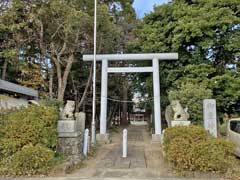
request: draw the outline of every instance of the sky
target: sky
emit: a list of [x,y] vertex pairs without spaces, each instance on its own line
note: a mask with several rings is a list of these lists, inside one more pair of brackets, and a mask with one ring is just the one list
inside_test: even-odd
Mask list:
[[148,13],[152,11],[153,10],[153,6],[155,5],[159,5],[165,3],[166,3],[170,0],[134,0],[134,4],[133,5],[137,13],[137,15],[140,19],[141,18],[143,17],[145,13]]

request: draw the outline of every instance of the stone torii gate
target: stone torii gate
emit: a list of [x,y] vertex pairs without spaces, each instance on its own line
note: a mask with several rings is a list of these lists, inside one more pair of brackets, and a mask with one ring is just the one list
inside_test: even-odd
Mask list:
[[[108,89],[107,91],[108,83],[108,73],[141,73],[148,72],[153,73],[153,80],[154,102],[154,112],[155,132],[152,136],[152,142],[160,142],[162,129],[161,124],[161,120],[160,97],[160,90],[159,67],[159,60],[178,60],[178,53],[153,53],[151,54],[106,54],[96,55],[96,61],[102,61],[101,89],[101,97],[100,120],[100,134],[97,134],[97,140],[101,142],[107,142],[109,139],[109,135],[107,132],[107,101]],[[152,60],[152,66],[148,67],[108,67],[108,61],[124,61],[127,60]],[[93,55],[84,55],[83,58],[84,61],[93,61],[94,57]]]

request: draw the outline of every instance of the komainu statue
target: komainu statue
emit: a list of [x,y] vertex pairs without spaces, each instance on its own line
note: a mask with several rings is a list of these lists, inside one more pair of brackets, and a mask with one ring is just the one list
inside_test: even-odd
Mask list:
[[176,100],[172,100],[170,105],[166,107],[165,113],[165,117],[167,121],[168,125],[168,127],[171,127],[171,121],[187,121],[189,118],[190,117],[188,111],[187,113],[188,109],[187,106],[185,109],[181,106],[180,101]]
[[65,106],[61,112],[60,111],[60,116],[62,120],[67,119],[74,119],[75,102],[76,101],[72,101],[68,100]]

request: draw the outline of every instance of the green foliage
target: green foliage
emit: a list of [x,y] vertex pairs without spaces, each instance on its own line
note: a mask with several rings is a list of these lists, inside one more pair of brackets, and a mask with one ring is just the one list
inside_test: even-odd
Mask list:
[[41,74],[42,74],[41,67],[41,65],[37,63],[31,62],[27,62],[29,63],[21,63],[19,67],[20,69],[20,76],[17,81],[20,84],[27,87],[32,88],[36,90],[40,90],[41,96],[46,95],[46,94],[41,93],[43,92],[43,88],[46,87],[46,82],[44,78]]
[[229,44],[235,39],[232,35],[238,32],[239,28],[231,28],[235,25],[239,24],[240,22],[238,15],[239,9],[239,4],[238,0],[220,1],[216,2],[215,0],[201,0],[199,1],[191,1],[191,3],[184,1],[176,1],[156,7],[153,12],[146,16],[142,24],[137,28],[136,33],[138,38],[137,43],[140,48],[145,51],[161,51],[163,52],[176,51],[198,58],[182,59],[187,57],[180,56],[181,61],[190,61],[197,60],[200,62],[207,58],[205,56],[208,50],[212,49],[212,58],[217,61],[221,61],[225,63],[229,61],[234,60],[234,56],[229,53],[229,48],[224,49],[223,44]]
[[237,113],[236,110],[236,104],[240,99],[240,90],[239,92],[240,78],[239,73],[235,71],[226,71],[226,73],[225,74],[214,77],[211,79],[212,89],[214,93],[214,97],[217,101],[217,107],[219,112],[224,113],[230,114],[234,114]]
[[205,85],[201,84],[194,84],[190,82],[185,82],[187,83],[183,83],[175,90],[171,90],[169,93],[169,100],[180,100],[181,104],[185,107],[186,106],[188,107],[188,111],[190,115],[190,119],[193,123],[197,123],[198,124],[202,123],[203,117],[202,113],[203,111],[203,99],[207,99],[212,97],[212,90],[207,88]]
[[[194,84],[195,89],[199,83],[201,88],[205,87],[213,92],[213,98],[217,98],[217,105],[219,100],[221,101],[218,107],[218,111],[231,113],[236,110],[228,108],[230,102],[236,104],[236,99],[233,94],[238,94],[236,89],[232,92],[232,95],[228,94],[226,99],[222,96],[220,97],[221,92],[224,92],[228,84],[219,92],[219,96],[215,96],[215,88],[211,87],[211,79],[216,76],[225,74],[226,64],[237,64],[239,70],[239,64],[237,61],[240,53],[239,48],[240,17],[239,19],[239,0],[231,0],[227,1],[223,0],[218,1],[212,0],[198,0],[194,1],[180,0],[173,0],[172,2],[155,7],[153,12],[145,16],[135,29],[135,33],[136,39],[129,43],[129,51],[136,53],[139,52],[179,52],[179,60],[173,61],[160,62],[161,91],[161,95],[166,97],[170,90],[177,90],[181,89],[182,84],[190,83]],[[152,84],[146,82],[147,89],[149,89],[148,94],[152,93]],[[143,78],[139,74],[141,82],[149,81],[149,75]],[[166,101],[161,104],[163,108],[166,106]],[[192,118],[195,114],[190,114]],[[200,117],[194,117],[195,120]]]
[[[79,68],[79,63],[83,64],[81,60],[83,54],[92,53],[93,47],[93,20],[94,2],[83,0],[50,0],[34,0],[30,1],[26,0],[12,0],[0,4],[1,11],[0,16],[0,42],[1,46],[0,53],[0,67],[7,61],[7,65],[0,71],[1,75],[7,73],[7,79],[39,90],[40,94],[46,96],[50,88],[55,96],[59,96],[59,100],[63,100],[64,93],[66,88],[66,96],[75,99],[82,96],[84,90],[83,85],[87,83],[88,78],[89,66],[84,63],[85,68]],[[125,35],[122,31],[129,31],[129,29],[124,30],[123,25],[135,19],[135,12],[132,6],[133,0],[105,0],[98,4],[98,16],[97,27],[98,31],[97,42],[97,53],[110,53],[119,51],[121,47],[123,47],[125,42],[121,41]],[[76,73],[72,73],[72,67],[76,69]],[[72,88],[80,94],[72,93]],[[53,84],[47,82],[53,78]],[[68,77],[71,72],[71,81]],[[121,21],[122,24],[116,23]]]
[[[229,115],[237,114],[236,105],[240,98],[239,83],[240,85],[240,76],[236,70],[226,70],[224,74],[220,75],[216,74],[216,68],[210,65],[204,64],[197,65],[189,65],[182,69],[181,74],[177,77],[176,77],[171,89],[168,94],[169,100],[180,100],[183,105],[188,106],[190,114],[190,118],[195,122],[202,123],[202,101],[207,98],[212,98],[216,99],[217,103],[218,117],[223,118],[223,114],[226,113]],[[174,76],[172,72],[169,76]]]
[[[175,80],[173,84],[176,85],[181,85],[181,83],[187,83],[189,82],[195,84],[201,84],[206,86],[209,87],[210,83],[210,78],[216,73],[216,69],[211,65],[201,63],[203,64],[191,64],[186,66],[179,72],[178,77],[175,78],[174,80]],[[174,74],[170,74],[169,76],[173,75],[174,78]]]
[[234,145],[228,141],[224,139],[220,139],[207,136],[207,132],[203,128],[195,126],[186,127],[182,126],[175,127],[166,129],[164,136],[164,148],[166,155],[167,159],[172,163],[176,169],[182,171],[182,170],[195,171],[201,171],[208,172],[206,171],[217,172],[226,172],[231,165],[233,164],[234,160],[233,151],[234,153]]
[[11,156],[8,157],[2,160],[0,164],[0,174],[7,175],[25,175],[42,174],[46,174],[51,167],[54,162],[54,152],[48,148],[41,145],[37,145],[33,146],[32,144],[29,144],[25,146],[19,151],[18,151]]
[[[9,166],[13,165],[18,175],[25,172],[26,174],[37,173],[43,169],[48,168],[50,160],[53,156],[57,143],[57,132],[56,128],[58,116],[58,113],[55,107],[29,106],[28,108],[24,108],[3,114],[0,120],[1,129],[0,130],[0,161],[5,163],[1,163],[1,170],[4,174],[8,173],[13,174],[14,170],[7,172],[9,164]],[[29,161],[25,161],[29,158]]]

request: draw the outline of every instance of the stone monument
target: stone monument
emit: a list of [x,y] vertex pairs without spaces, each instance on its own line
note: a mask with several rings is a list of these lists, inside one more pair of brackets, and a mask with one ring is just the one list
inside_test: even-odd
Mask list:
[[[74,117],[75,103],[74,101],[67,101],[67,102],[64,108],[60,113],[60,118],[57,125],[58,137],[58,152],[59,152],[68,156],[75,162],[78,163],[82,158],[82,150],[83,144],[82,146],[83,138],[83,134],[80,129],[81,129],[79,123],[80,119],[75,121]],[[85,123],[85,118],[84,121]]]
[[75,112],[75,116],[77,123],[77,127],[81,130],[79,131],[83,134],[85,130],[85,128],[86,114],[83,112],[77,112],[76,114]]
[[181,106],[180,101],[176,100],[173,100],[169,106],[167,106],[165,113],[165,117],[167,121],[168,125],[168,127],[172,127],[180,125],[187,126],[188,126],[192,123],[189,121],[188,122],[189,117],[189,113],[187,112],[188,108],[185,108],[185,109]]
[[216,104],[216,100],[214,99],[206,99],[204,100],[203,101],[203,113],[204,123],[204,127],[212,136],[217,137],[217,121]]

